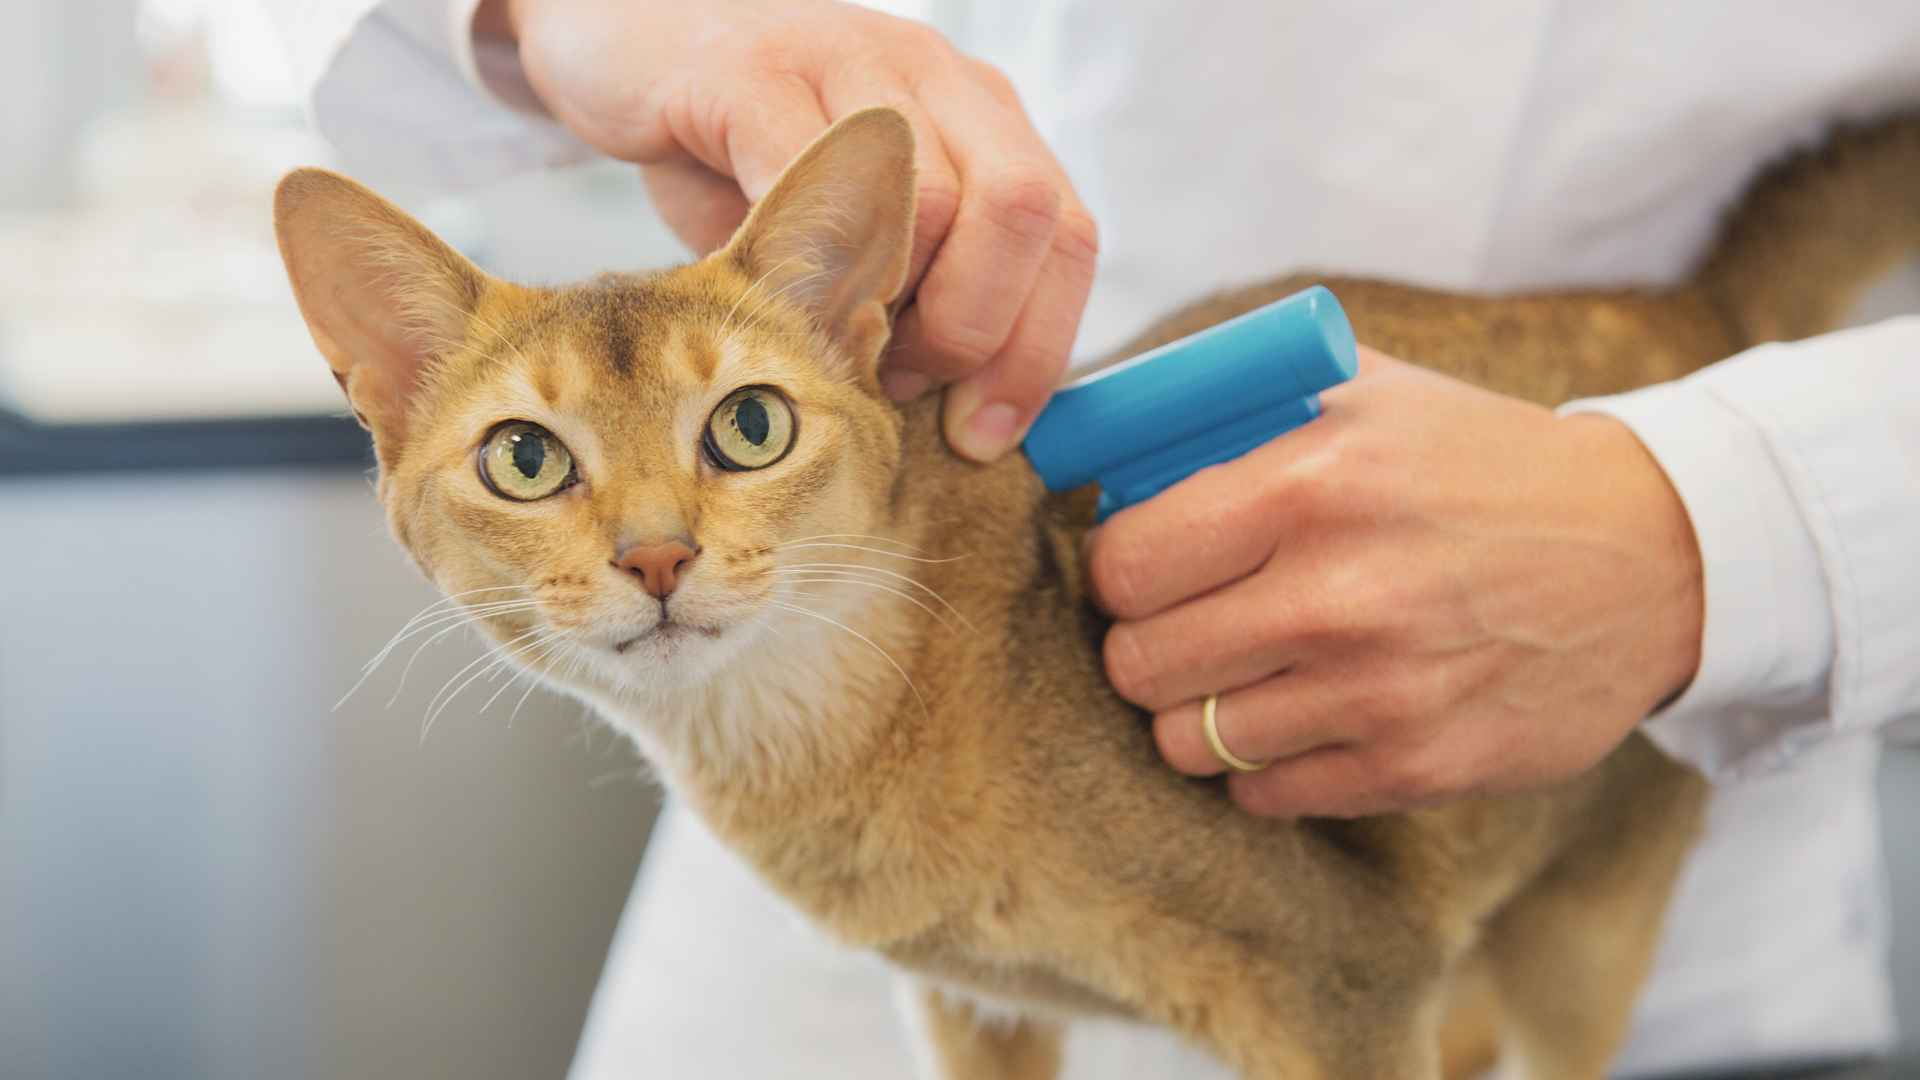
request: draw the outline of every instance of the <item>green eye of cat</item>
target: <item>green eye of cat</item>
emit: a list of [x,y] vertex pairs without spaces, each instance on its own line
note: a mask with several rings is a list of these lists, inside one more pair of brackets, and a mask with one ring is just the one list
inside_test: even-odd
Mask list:
[[569,452],[559,439],[538,425],[523,421],[510,421],[496,427],[480,449],[479,472],[484,484],[496,495],[516,501],[532,501],[548,497],[569,486],[576,478],[573,461]]
[[792,446],[795,433],[795,417],[785,398],[770,387],[745,387],[730,394],[711,415],[703,441],[709,457],[717,467],[730,471],[744,471],[765,468],[780,460]]

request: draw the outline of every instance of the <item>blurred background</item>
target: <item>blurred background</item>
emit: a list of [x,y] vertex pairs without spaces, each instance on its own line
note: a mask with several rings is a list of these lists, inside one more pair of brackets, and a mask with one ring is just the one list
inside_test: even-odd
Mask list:
[[[369,453],[299,321],[272,245],[268,197],[285,168],[329,160],[308,131],[271,27],[247,0],[15,0],[0,48],[0,382],[0,1077],[537,1077],[564,1071],[651,823],[656,794],[630,750],[570,703],[497,677],[472,679],[481,650],[465,630],[415,635],[350,695],[366,661],[435,597],[388,538],[368,482]],[[633,171],[609,164],[532,177],[462,196],[382,189],[493,272],[548,282],[675,261],[682,251],[647,211]],[[1892,750],[1882,779],[1899,925],[1895,965],[1909,1032],[1920,1032],[1920,752]],[[455,692],[426,738],[421,725],[440,690]]]
[[[400,689],[400,669],[441,627],[411,640],[336,709],[370,657],[435,596],[389,537],[369,484],[370,453],[298,317],[273,245],[271,186],[288,167],[329,162],[306,125],[273,27],[245,0],[38,0],[8,4],[0,51],[0,387],[0,1078],[551,1077],[564,1072],[651,822],[656,794],[628,749],[571,703],[497,678],[467,684],[422,740],[429,700],[482,652],[463,628],[427,644]],[[494,272],[531,281],[678,261],[680,247],[647,211],[633,170],[609,165],[533,177],[458,198],[395,188],[385,192]]]

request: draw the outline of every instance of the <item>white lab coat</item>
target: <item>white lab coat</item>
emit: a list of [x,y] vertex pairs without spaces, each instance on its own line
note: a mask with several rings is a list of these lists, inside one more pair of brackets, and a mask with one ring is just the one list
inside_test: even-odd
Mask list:
[[[1907,0],[1837,5],[1489,0],[1430,5],[1321,0],[1284,4],[1156,4],[1110,0],[970,6],[933,0],[931,14],[964,47],[1005,67],[1102,226],[1104,257],[1078,352],[1093,357],[1183,298],[1301,266],[1479,290],[1674,280],[1702,250],[1721,210],[1764,161],[1841,119],[1920,102],[1920,7]],[[1689,865],[1620,1073],[1853,1056],[1892,1044],[1885,902],[1873,784],[1880,728],[1920,713],[1920,319],[1906,318],[1798,344],[1761,348],[1678,383],[1573,407],[1609,411],[1634,427],[1676,484],[1702,542],[1707,596],[1702,668],[1686,694],[1645,725],[1657,742],[1716,779],[1707,835]],[[612,950],[573,1071],[577,1077],[895,1077],[909,1062],[879,963],[824,944],[685,813],[668,811]],[[356,168],[460,185],[587,154],[538,112],[508,51],[474,53],[466,25],[475,0],[338,0],[282,5],[318,124]],[[1160,1032],[1104,1026],[1073,1037],[1071,1077],[1222,1076]]]

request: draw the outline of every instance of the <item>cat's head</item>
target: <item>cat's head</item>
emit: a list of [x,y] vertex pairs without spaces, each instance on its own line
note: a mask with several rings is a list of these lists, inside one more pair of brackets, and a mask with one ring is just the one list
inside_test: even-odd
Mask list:
[[486,631],[534,667],[566,666],[575,678],[612,690],[696,685],[710,679],[815,594],[835,584],[832,570],[795,572],[795,565],[839,562],[829,544],[883,531],[900,456],[901,415],[885,398],[875,373],[889,334],[889,306],[906,280],[914,209],[913,144],[908,123],[894,110],[868,110],[841,121],[797,158],[724,249],[690,266],[647,276],[608,276],[578,287],[536,290],[492,279],[389,203],[349,180],[314,169],[289,174],[276,193],[276,232],[292,284],[313,337],[377,447],[380,492],[396,535],[438,586],[484,617]]

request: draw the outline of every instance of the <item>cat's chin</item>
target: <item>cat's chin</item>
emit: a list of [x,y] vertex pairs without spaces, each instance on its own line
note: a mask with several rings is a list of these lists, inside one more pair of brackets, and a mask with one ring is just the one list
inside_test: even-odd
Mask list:
[[608,689],[621,692],[671,691],[695,688],[711,682],[754,636],[748,627],[714,625],[671,619],[634,632],[617,634],[609,641],[595,644],[587,650],[594,657],[593,672]]
[[703,639],[717,641],[723,634],[721,628],[677,621],[663,621],[632,637],[615,643],[612,650],[617,654],[625,655],[632,652],[640,656],[656,655],[663,659],[669,658],[686,643]]

